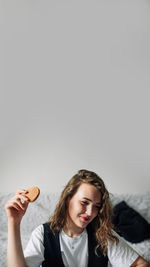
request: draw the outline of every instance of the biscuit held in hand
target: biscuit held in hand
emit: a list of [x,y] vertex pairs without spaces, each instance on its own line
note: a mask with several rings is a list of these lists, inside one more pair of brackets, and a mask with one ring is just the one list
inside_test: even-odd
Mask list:
[[37,187],[32,187],[28,189],[27,190],[27,191],[24,195],[28,198],[29,202],[32,202],[36,200],[40,193],[40,189]]

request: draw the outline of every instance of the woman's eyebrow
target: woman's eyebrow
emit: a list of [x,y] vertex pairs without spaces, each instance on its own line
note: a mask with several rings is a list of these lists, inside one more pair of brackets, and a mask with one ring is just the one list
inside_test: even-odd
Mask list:
[[[94,202],[90,199],[85,197],[82,198],[91,202]],[[99,205],[102,203],[98,202],[95,204]]]

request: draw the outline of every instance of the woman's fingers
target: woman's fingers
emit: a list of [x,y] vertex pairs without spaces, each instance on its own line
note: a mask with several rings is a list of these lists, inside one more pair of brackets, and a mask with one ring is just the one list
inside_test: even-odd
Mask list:
[[18,199],[11,202],[12,207],[13,205],[17,205],[20,209],[25,210],[26,208],[26,207],[25,203],[22,203],[20,199]]
[[20,207],[20,204],[19,206],[17,202],[11,202],[6,204],[6,208],[9,208],[7,209],[11,208],[12,209],[13,208],[18,211],[23,210],[24,209]]
[[18,209],[18,208],[24,210],[25,210],[28,204],[29,203],[28,198],[27,198],[23,195],[18,194],[16,195],[11,199],[7,202],[6,207],[6,208],[10,208],[12,207]]
[[[24,203],[25,201],[28,201],[28,198],[25,195],[28,191],[23,189],[19,189],[19,190],[17,190],[17,192],[16,192],[16,196],[18,196],[18,198],[20,198],[21,203]],[[20,197],[21,196],[21,197]]]
[[19,200],[23,199],[24,201],[28,201],[28,199],[25,195],[21,194],[22,195],[19,194],[15,196],[15,199],[19,199],[17,200],[21,199]]
[[28,192],[28,191],[23,189],[19,189],[16,191],[16,195],[20,194],[24,194]]
[[13,220],[15,222],[20,223],[27,209],[29,202],[28,198],[25,195],[26,190],[18,190],[15,196],[10,199],[5,205],[6,212],[8,217],[8,220]]

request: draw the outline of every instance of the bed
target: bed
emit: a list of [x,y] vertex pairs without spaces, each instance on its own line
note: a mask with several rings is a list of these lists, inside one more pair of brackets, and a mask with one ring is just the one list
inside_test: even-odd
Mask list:
[[[52,213],[59,198],[59,193],[45,192],[47,193],[41,193],[38,199],[34,203],[30,204],[21,224],[21,233],[23,248],[25,248],[30,236],[32,230],[40,224],[48,220],[50,214]],[[114,206],[124,200],[127,204],[139,213],[146,221],[150,223],[150,193],[140,194],[142,195],[120,194],[110,194],[111,201],[113,206]],[[11,198],[15,193],[0,193],[0,249],[0,266],[6,267],[6,259],[7,237],[7,218],[6,213],[4,207],[7,200]],[[135,249],[143,258],[150,262],[150,239],[147,239],[139,243],[133,243],[126,241],[129,245]]]

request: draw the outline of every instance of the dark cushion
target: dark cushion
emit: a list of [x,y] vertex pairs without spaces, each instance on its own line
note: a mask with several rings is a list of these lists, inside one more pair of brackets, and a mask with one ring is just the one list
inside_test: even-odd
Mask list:
[[123,237],[128,241],[133,243],[137,243],[145,240],[146,239],[150,238],[150,224],[136,211],[133,208],[129,207],[125,201],[123,201],[116,205],[115,205],[113,209],[114,213],[113,219],[113,223],[115,227],[115,231],[121,236]]

